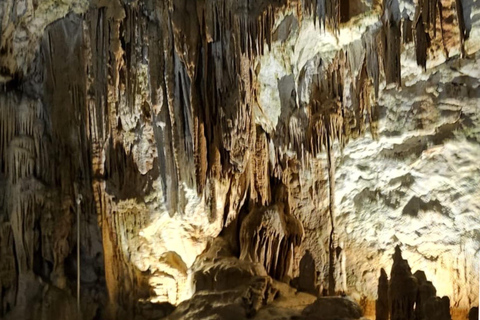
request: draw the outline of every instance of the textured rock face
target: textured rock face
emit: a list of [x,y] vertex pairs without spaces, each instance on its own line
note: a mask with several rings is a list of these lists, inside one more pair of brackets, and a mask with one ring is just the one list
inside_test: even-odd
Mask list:
[[[7,0],[0,3],[0,199],[0,317],[47,319],[53,314],[68,316],[77,310],[74,297],[79,297],[82,318],[147,319],[168,315],[178,305],[171,318],[229,317],[233,312],[241,318],[286,312],[281,316],[316,317],[315,310],[324,303],[335,305],[345,300],[320,300],[302,312],[287,304],[272,301],[283,289],[274,279],[295,283],[308,292],[344,292],[352,295],[368,314],[376,297],[380,267],[390,272],[390,258],[395,245],[401,244],[412,269],[422,269],[441,296],[449,296],[453,317],[464,318],[470,307],[478,304],[479,216],[480,102],[480,9],[477,1],[462,0],[340,1],[327,0],[193,1],[112,0],[108,1]],[[422,282],[411,298],[423,297],[429,311],[445,308],[445,300],[429,299],[428,284]],[[357,304],[333,308],[332,318],[349,309],[345,317],[361,318]],[[308,277],[320,287],[303,283],[301,258],[309,253]],[[300,306],[313,302],[310,296],[296,295]],[[27,305],[37,305],[39,312],[30,314]],[[414,282],[421,278],[407,275]]]
[[376,307],[376,319],[440,319],[451,320],[450,299],[446,296],[441,298],[436,296],[436,290],[431,281],[427,281],[424,271],[418,270],[412,275],[408,261],[403,259],[400,247],[396,245],[394,254],[390,281],[387,282],[387,276],[383,269],[379,278],[378,297]]
[[319,320],[338,319],[360,319],[362,316],[362,311],[359,305],[349,299],[345,298],[334,297],[334,298],[329,297],[327,298],[321,298],[317,299],[314,303],[303,310],[302,314],[305,319]]
[[286,212],[284,204],[277,204],[261,209],[255,209],[249,213],[242,223],[240,231],[240,259],[243,260],[261,263],[265,267],[268,274],[277,279],[287,281],[292,278],[292,267],[295,250],[300,244],[303,237],[303,229],[301,223],[293,216]]
[[[478,260],[478,245],[476,233],[478,222],[477,192],[470,188],[478,184],[474,159],[479,157],[476,117],[478,111],[477,84],[473,82],[471,87],[458,83],[459,79],[473,78],[478,66],[475,61],[457,64],[448,63],[427,72],[423,81],[413,81],[400,92],[396,92],[383,102],[387,107],[383,122],[385,126],[379,128],[381,138],[373,144],[361,139],[352,142],[344,151],[344,161],[337,170],[337,186],[341,193],[338,205],[344,213],[339,224],[344,226],[344,237],[351,240],[351,245],[345,245],[352,254],[360,249],[368,259],[362,260],[354,259],[349,262],[367,271],[364,280],[372,278],[370,264],[380,265],[390,270],[384,254],[391,254],[393,244],[400,243],[406,245],[404,255],[409,261],[413,269],[422,269],[436,286],[439,295],[446,295],[461,304],[476,300],[478,289],[478,266],[469,262]],[[459,279],[472,279],[469,284],[457,286]],[[393,124],[393,119],[404,118],[402,125]],[[357,282],[356,287],[361,290],[361,285]],[[383,98],[390,96],[384,92]],[[402,102],[411,99],[409,104]]]

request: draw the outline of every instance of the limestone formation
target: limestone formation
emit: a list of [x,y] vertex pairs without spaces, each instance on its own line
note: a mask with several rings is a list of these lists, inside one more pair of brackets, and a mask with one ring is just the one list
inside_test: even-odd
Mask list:
[[[450,299],[446,296],[441,298],[436,295],[436,289],[430,280],[428,281],[424,271],[418,270],[412,276],[408,262],[402,258],[402,253],[398,245],[396,246],[393,261],[391,280],[389,281],[383,268],[379,279],[378,294],[378,298],[376,306],[376,319],[430,319],[451,320],[450,303]],[[389,309],[385,308],[388,301]]]
[[381,270],[381,274],[378,281],[378,297],[376,303],[376,311],[375,315],[377,320],[389,320],[389,303],[388,290],[389,286],[388,281],[388,277],[383,267]]
[[[361,318],[360,306],[347,298],[319,298],[287,287],[289,283],[316,296],[320,292],[349,294],[369,313],[378,294],[377,319],[385,319],[388,298],[391,319],[463,319],[478,300],[479,217],[478,190],[480,67],[480,2],[469,0],[338,0],[2,0],[0,10],[0,319],[152,319],[253,318]],[[388,267],[394,245],[402,245],[412,267],[425,271],[414,275],[397,249],[388,286],[385,271],[377,288],[378,271]]]
[[[263,208],[256,208],[249,213],[242,223],[240,231],[240,259],[262,264],[269,275],[278,280],[286,280],[292,277],[291,270],[295,253],[295,249],[300,245],[303,237],[303,229],[301,223],[292,215],[287,211],[288,207],[280,203]],[[277,196],[277,201],[280,201],[280,196]]]
[[479,307],[474,307],[472,308],[471,308],[468,315],[468,319],[471,320],[478,320],[479,315],[478,308]]
[[305,308],[302,312],[302,316],[304,316],[304,319],[318,320],[341,319],[359,319],[362,317],[363,313],[359,305],[350,299],[346,297],[321,297],[316,300],[313,304]]
[[451,320],[450,311],[450,299],[445,296],[441,298],[439,297],[431,297],[426,301],[424,305],[425,319],[431,320],[435,319],[442,320]]
[[240,260],[231,253],[228,247],[228,243],[221,238],[217,238],[197,259],[192,268],[193,297],[188,301],[182,303],[167,319],[196,319],[212,316],[216,319],[229,319],[236,316],[238,320],[253,316],[264,305],[273,300],[278,290],[273,286],[272,279],[267,274],[263,265],[259,263]]
[[402,254],[399,246],[396,246],[393,258],[393,263],[389,285],[389,290],[388,292],[389,296],[390,314],[392,320],[402,320],[413,319],[414,315],[414,308],[417,296],[418,288],[418,279],[412,275],[410,267],[407,261],[402,258]]
[[415,319],[425,319],[427,310],[426,309],[427,303],[429,299],[436,296],[436,290],[431,281],[427,281],[424,271],[416,271],[414,275],[417,279],[418,283],[418,290],[415,309]]

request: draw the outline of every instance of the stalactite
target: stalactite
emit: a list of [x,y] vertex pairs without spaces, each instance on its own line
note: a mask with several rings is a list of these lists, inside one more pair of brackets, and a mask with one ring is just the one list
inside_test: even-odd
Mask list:
[[329,295],[333,296],[336,292],[335,276],[335,272],[337,256],[336,255],[337,243],[335,225],[335,160],[332,145],[331,136],[327,132],[327,159],[329,171],[328,170],[329,184],[329,208],[331,228],[330,232],[329,241],[329,254],[328,287]]
[[80,232],[81,224],[80,219],[81,213],[80,215],[81,207],[81,195],[77,195],[76,204],[76,217],[77,239],[77,313],[81,315],[81,239],[81,230]]
[[197,183],[197,192],[201,193],[205,187],[206,181],[208,163],[207,156],[208,158],[207,149],[207,140],[205,134],[205,126],[203,120],[202,122],[197,116],[195,119],[195,143],[194,150],[196,179]]
[[[51,209],[59,198],[57,188],[61,183],[58,177],[59,169],[55,167],[55,158],[52,159],[51,138],[48,134],[49,126],[49,120],[43,104],[20,92],[0,96],[3,102],[0,109],[0,122],[4,123],[2,137],[2,147],[4,151],[2,155],[2,168],[0,172],[0,176],[5,178],[5,200],[3,207],[7,214],[0,219],[8,219],[1,224],[5,226],[0,237],[1,255],[5,262],[1,268],[6,272],[10,263],[17,266],[11,270],[15,274],[10,274],[9,278],[14,280],[25,281],[25,276],[34,272],[39,273],[44,277],[50,276],[55,285],[60,286],[62,281],[57,282],[55,275],[47,270],[38,269],[38,265],[42,263],[53,262],[53,256],[57,254],[58,250],[66,250],[58,247],[59,242],[55,235],[48,231],[52,213],[57,218],[56,209]],[[12,310],[22,300],[16,299],[18,287],[5,279],[1,279],[2,292],[0,317],[4,315],[7,310]],[[55,263],[62,264],[68,253],[66,248],[67,253],[58,259]],[[69,225],[57,227],[68,229]],[[57,150],[62,151],[61,147],[57,146]]]
[[297,154],[301,155],[302,150],[306,137],[306,133],[305,128],[308,127],[309,120],[306,111],[306,107],[301,107],[296,109],[290,117],[289,122],[288,130],[289,138],[289,144],[291,144],[293,150],[296,150]]
[[10,181],[12,185],[16,184],[20,180],[24,178],[28,178],[32,176],[34,172],[35,166],[35,160],[34,156],[35,152],[35,148],[33,139],[28,136],[18,136],[10,141],[9,152],[8,150],[9,158],[9,166],[7,172]]
[[458,23],[460,40],[460,44],[462,53],[462,57],[465,57],[466,54],[464,45],[466,40],[468,39],[468,32],[466,29],[463,7],[462,2],[461,0],[456,0],[455,3],[456,10],[456,14],[458,19]]
[[441,8],[439,17],[440,21],[443,46],[444,46],[447,58],[455,53],[464,53],[464,31],[462,23],[463,19],[463,12],[460,12],[457,7],[459,0],[440,0],[439,8]]
[[415,37],[416,45],[415,47],[417,64],[426,70],[427,54],[427,50],[429,46],[429,36],[427,32],[425,32],[425,27],[422,15],[417,13],[417,17],[414,24],[415,26]]
[[318,6],[319,6],[318,0],[304,0],[298,2],[300,7],[300,8],[297,13],[299,17],[300,21],[301,21],[303,16],[303,12],[307,13],[305,14],[313,15],[314,24],[318,23],[319,27],[325,27],[324,20],[324,16],[323,14],[319,14]]
[[375,91],[375,98],[378,98],[379,94],[380,72],[379,63],[379,54],[377,50],[379,42],[377,40],[377,34],[367,33],[362,37],[362,41],[366,51],[366,68],[368,76],[373,79],[373,83]]
[[270,206],[264,207],[258,207],[252,210],[243,221],[240,230],[240,259],[243,260],[262,263],[269,274],[276,279],[282,280],[287,276],[291,276],[290,272],[293,250],[300,245],[304,233],[302,225],[297,219],[288,212],[288,208],[283,202],[282,191],[283,187],[280,187],[275,198],[276,203]]
[[366,56],[366,44],[360,39],[349,44],[346,50],[346,55],[348,68],[351,72],[351,76],[356,77],[361,72],[365,62]]
[[17,287],[18,275],[16,267],[16,258],[14,246],[14,237],[11,226],[9,222],[2,221],[0,224],[0,254],[2,258],[0,261],[0,290],[2,293],[0,296],[0,315],[4,315],[7,311],[12,309],[15,303],[17,292]]
[[403,44],[407,44],[413,41],[413,35],[414,29],[412,21],[407,17],[407,18],[402,19],[402,33],[403,37],[402,40]]
[[34,236],[34,223],[36,218],[35,215],[36,194],[32,191],[21,190],[23,185],[20,183],[10,188],[12,194],[9,201],[11,212],[10,221],[13,233],[15,245],[16,260],[18,265],[18,269],[19,275],[23,275],[32,270],[33,266],[33,258],[35,249]]
[[427,56],[434,58],[439,52],[443,52],[446,58],[454,54],[465,54],[464,43],[466,35],[465,26],[461,1],[447,0],[421,0],[417,6],[415,15],[414,28],[416,36],[416,46],[417,64],[426,69]]
[[373,138],[377,137],[377,117],[375,107],[371,104],[375,103],[372,95],[372,81],[368,76],[366,59],[364,61],[351,91],[352,99],[352,110],[344,110],[344,127],[345,135],[348,140],[349,137],[356,138],[364,134],[365,132],[367,121],[370,127],[370,131]]
[[394,13],[399,11],[398,2],[394,1],[388,1],[384,0],[383,9],[384,9],[382,19],[383,25],[382,36],[383,34],[384,64],[385,76],[387,84],[391,83],[395,83],[399,86],[401,86],[401,68],[400,53],[401,33],[399,16],[398,18]]
[[0,166],[0,170],[4,172],[7,159],[6,159],[8,152],[7,153],[8,144],[15,134],[16,127],[15,114],[15,110],[13,104],[6,102],[9,100],[14,100],[15,96],[2,94],[0,96],[0,100],[2,107],[0,110],[0,159],[1,161]]
[[251,197],[254,201],[261,205],[268,205],[271,199],[270,190],[270,178],[268,162],[268,151],[267,138],[265,133],[259,126],[256,129],[255,153],[254,155],[252,164],[253,168],[253,186],[252,191],[253,195]]
[[326,144],[326,139],[327,131],[324,124],[325,122],[323,115],[315,115],[311,120],[309,129],[308,133],[310,145],[310,150],[312,150],[312,153],[315,154],[321,151],[323,146]]
[[341,6],[340,1],[324,0],[300,0],[303,5],[303,11],[308,15],[313,15],[314,24],[318,21],[319,27],[328,28],[334,32],[338,32],[340,24],[340,18]]
[[340,5],[340,1],[332,0],[325,0],[325,17],[326,25],[330,26],[334,31],[338,32],[340,21],[340,12],[341,14]]
[[419,8],[421,11],[422,17],[424,22],[425,30],[430,36],[432,39],[432,34],[434,38],[434,34],[436,31],[437,13],[437,9],[439,1],[440,0],[424,0],[426,1],[421,1],[419,4]]
[[310,125],[308,131],[308,135],[310,143],[310,151],[314,154],[326,149],[328,144],[327,139],[337,140],[342,145],[344,135],[343,130],[343,120],[341,106],[339,101],[330,101],[323,102],[323,104],[315,100],[312,105],[312,110],[319,110],[314,113],[310,121]]

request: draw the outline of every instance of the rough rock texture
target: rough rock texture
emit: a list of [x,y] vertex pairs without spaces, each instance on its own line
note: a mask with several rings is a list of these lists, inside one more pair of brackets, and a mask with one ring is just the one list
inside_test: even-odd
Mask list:
[[360,306],[352,300],[347,298],[333,297],[323,297],[318,299],[312,304],[306,307],[302,312],[302,316],[306,319],[316,320],[343,319],[360,319],[363,313]]
[[[392,252],[391,246],[403,243],[405,256],[413,268],[424,270],[427,276],[436,286],[439,295],[449,295],[454,305],[464,305],[466,310],[471,302],[475,303],[478,293],[478,266],[471,262],[478,260],[478,243],[476,234],[478,229],[478,192],[470,187],[477,184],[475,159],[479,158],[477,120],[478,106],[477,79],[470,85],[460,84],[458,80],[477,77],[478,64],[473,60],[451,62],[428,71],[423,81],[412,80],[399,93],[391,90],[383,95],[383,104],[386,108],[379,134],[382,138],[373,144],[363,139],[355,140],[344,149],[344,160],[337,170],[337,187],[341,192],[337,206],[342,213],[337,223],[344,226],[343,237],[347,239],[347,256],[353,257],[360,249],[368,259],[352,259],[351,284],[361,292],[369,280],[375,278],[371,265],[380,265],[390,271],[385,255]],[[363,276],[363,280],[358,281],[358,268],[368,271]],[[471,279],[464,285],[456,285],[460,279]],[[412,134],[406,133],[407,127],[418,132]],[[394,124],[399,117],[403,119],[402,124]],[[403,103],[409,99],[412,103]],[[372,246],[377,250],[369,250]]]
[[[276,279],[287,281],[292,278],[292,271],[293,259],[295,255],[295,250],[301,243],[303,236],[303,229],[301,223],[292,215],[287,210],[289,208],[280,202],[276,204],[258,209],[253,209],[245,218],[242,223],[239,236],[240,240],[240,260],[255,262],[262,264],[270,275]],[[281,198],[285,193],[281,192],[281,196],[276,197],[277,201],[282,201]]]
[[198,256],[192,267],[192,285],[193,296],[187,301],[181,303],[167,319],[204,319],[208,318],[217,319],[245,319],[254,315],[264,305],[273,300],[278,291],[275,287],[272,279],[268,276],[263,263],[240,260],[231,253],[225,240],[220,237],[215,239],[213,243],[208,246],[205,252]]
[[376,319],[396,319],[400,320],[413,319],[442,319],[451,320],[450,307],[451,309],[450,300],[446,295],[442,298],[436,296],[436,290],[431,281],[428,281],[423,271],[418,270],[412,275],[410,267],[407,260],[403,259],[401,251],[397,244],[393,258],[393,262],[390,282],[383,268],[379,279],[378,296],[376,307]]
[[[330,0],[165,0],[4,0],[0,4],[0,317],[49,319],[54,313],[65,318],[78,311],[83,319],[152,319],[169,314],[174,318],[238,314],[240,318],[274,312],[275,279],[287,282],[300,276],[304,252],[311,252],[319,292],[350,293],[368,315],[377,294],[377,275],[381,267],[390,272],[389,261],[394,245],[402,244],[406,259],[436,285],[437,294],[449,297],[453,317],[464,318],[471,307],[478,304],[479,215],[480,100],[480,9],[477,1],[465,0],[334,1]],[[426,319],[446,301],[429,297],[425,302]],[[302,311],[282,302],[276,305],[288,316],[300,316]],[[391,291],[391,296],[423,297],[421,283],[418,292]],[[398,274],[394,269],[391,276],[422,282],[408,272]],[[314,301],[299,293],[302,307]],[[206,301],[219,302],[208,311]],[[324,300],[333,305],[343,300]],[[344,316],[359,318],[357,313]]]

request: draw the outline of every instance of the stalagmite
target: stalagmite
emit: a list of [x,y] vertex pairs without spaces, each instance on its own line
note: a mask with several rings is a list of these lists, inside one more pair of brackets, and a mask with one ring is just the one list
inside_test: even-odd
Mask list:
[[[397,244],[393,258],[393,262],[391,278],[387,285],[387,275],[382,268],[382,273],[379,279],[378,293],[378,297],[376,308],[377,319],[388,319],[388,311],[391,319],[420,319],[431,320],[435,319],[442,320],[451,320],[450,309],[450,299],[446,296],[441,298],[436,296],[436,289],[430,280],[428,281],[424,272],[420,270],[416,271],[412,277],[408,262],[402,258],[401,250]],[[388,297],[389,311],[384,309],[387,289],[388,291]]]
[[416,301],[418,289],[418,280],[412,274],[408,262],[402,258],[402,255],[399,246],[395,246],[395,253],[393,256],[393,263],[389,285],[389,293],[388,291],[389,300],[390,316],[392,320],[404,320],[413,319],[414,315],[414,306]]
[[417,271],[414,275],[418,281],[418,290],[416,302],[415,313],[415,319],[425,319],[426,315],[425,313],[426,311],[425,307],[428,300],[432,297],[436,297],[436,290],[431,281],[427,281],[424,271]]
[[472,308],[471,308],[468,315],[468,319],[471,320],[478,320],[479,316],[479,312],[478,307],[474,307]]
[[376,320],[389,320],[389,312],[388,281],[388,277],[383,267],[381,270],[381,274],[378,281],[378,297],[376,303]]
[[317,286],[317,277],[315,267],[315,262],[310,252],[306,251],[301,260],[299,266],[299,277],[293,280],[295,286],[301,291],[310,293],[317,296],[319,293],[319,289]]
[[451,320],[450,311],[450,299],[445,296],[441,298],[439,297],[431,297],[426,301],[424,305],[425,319],[428,320]]

